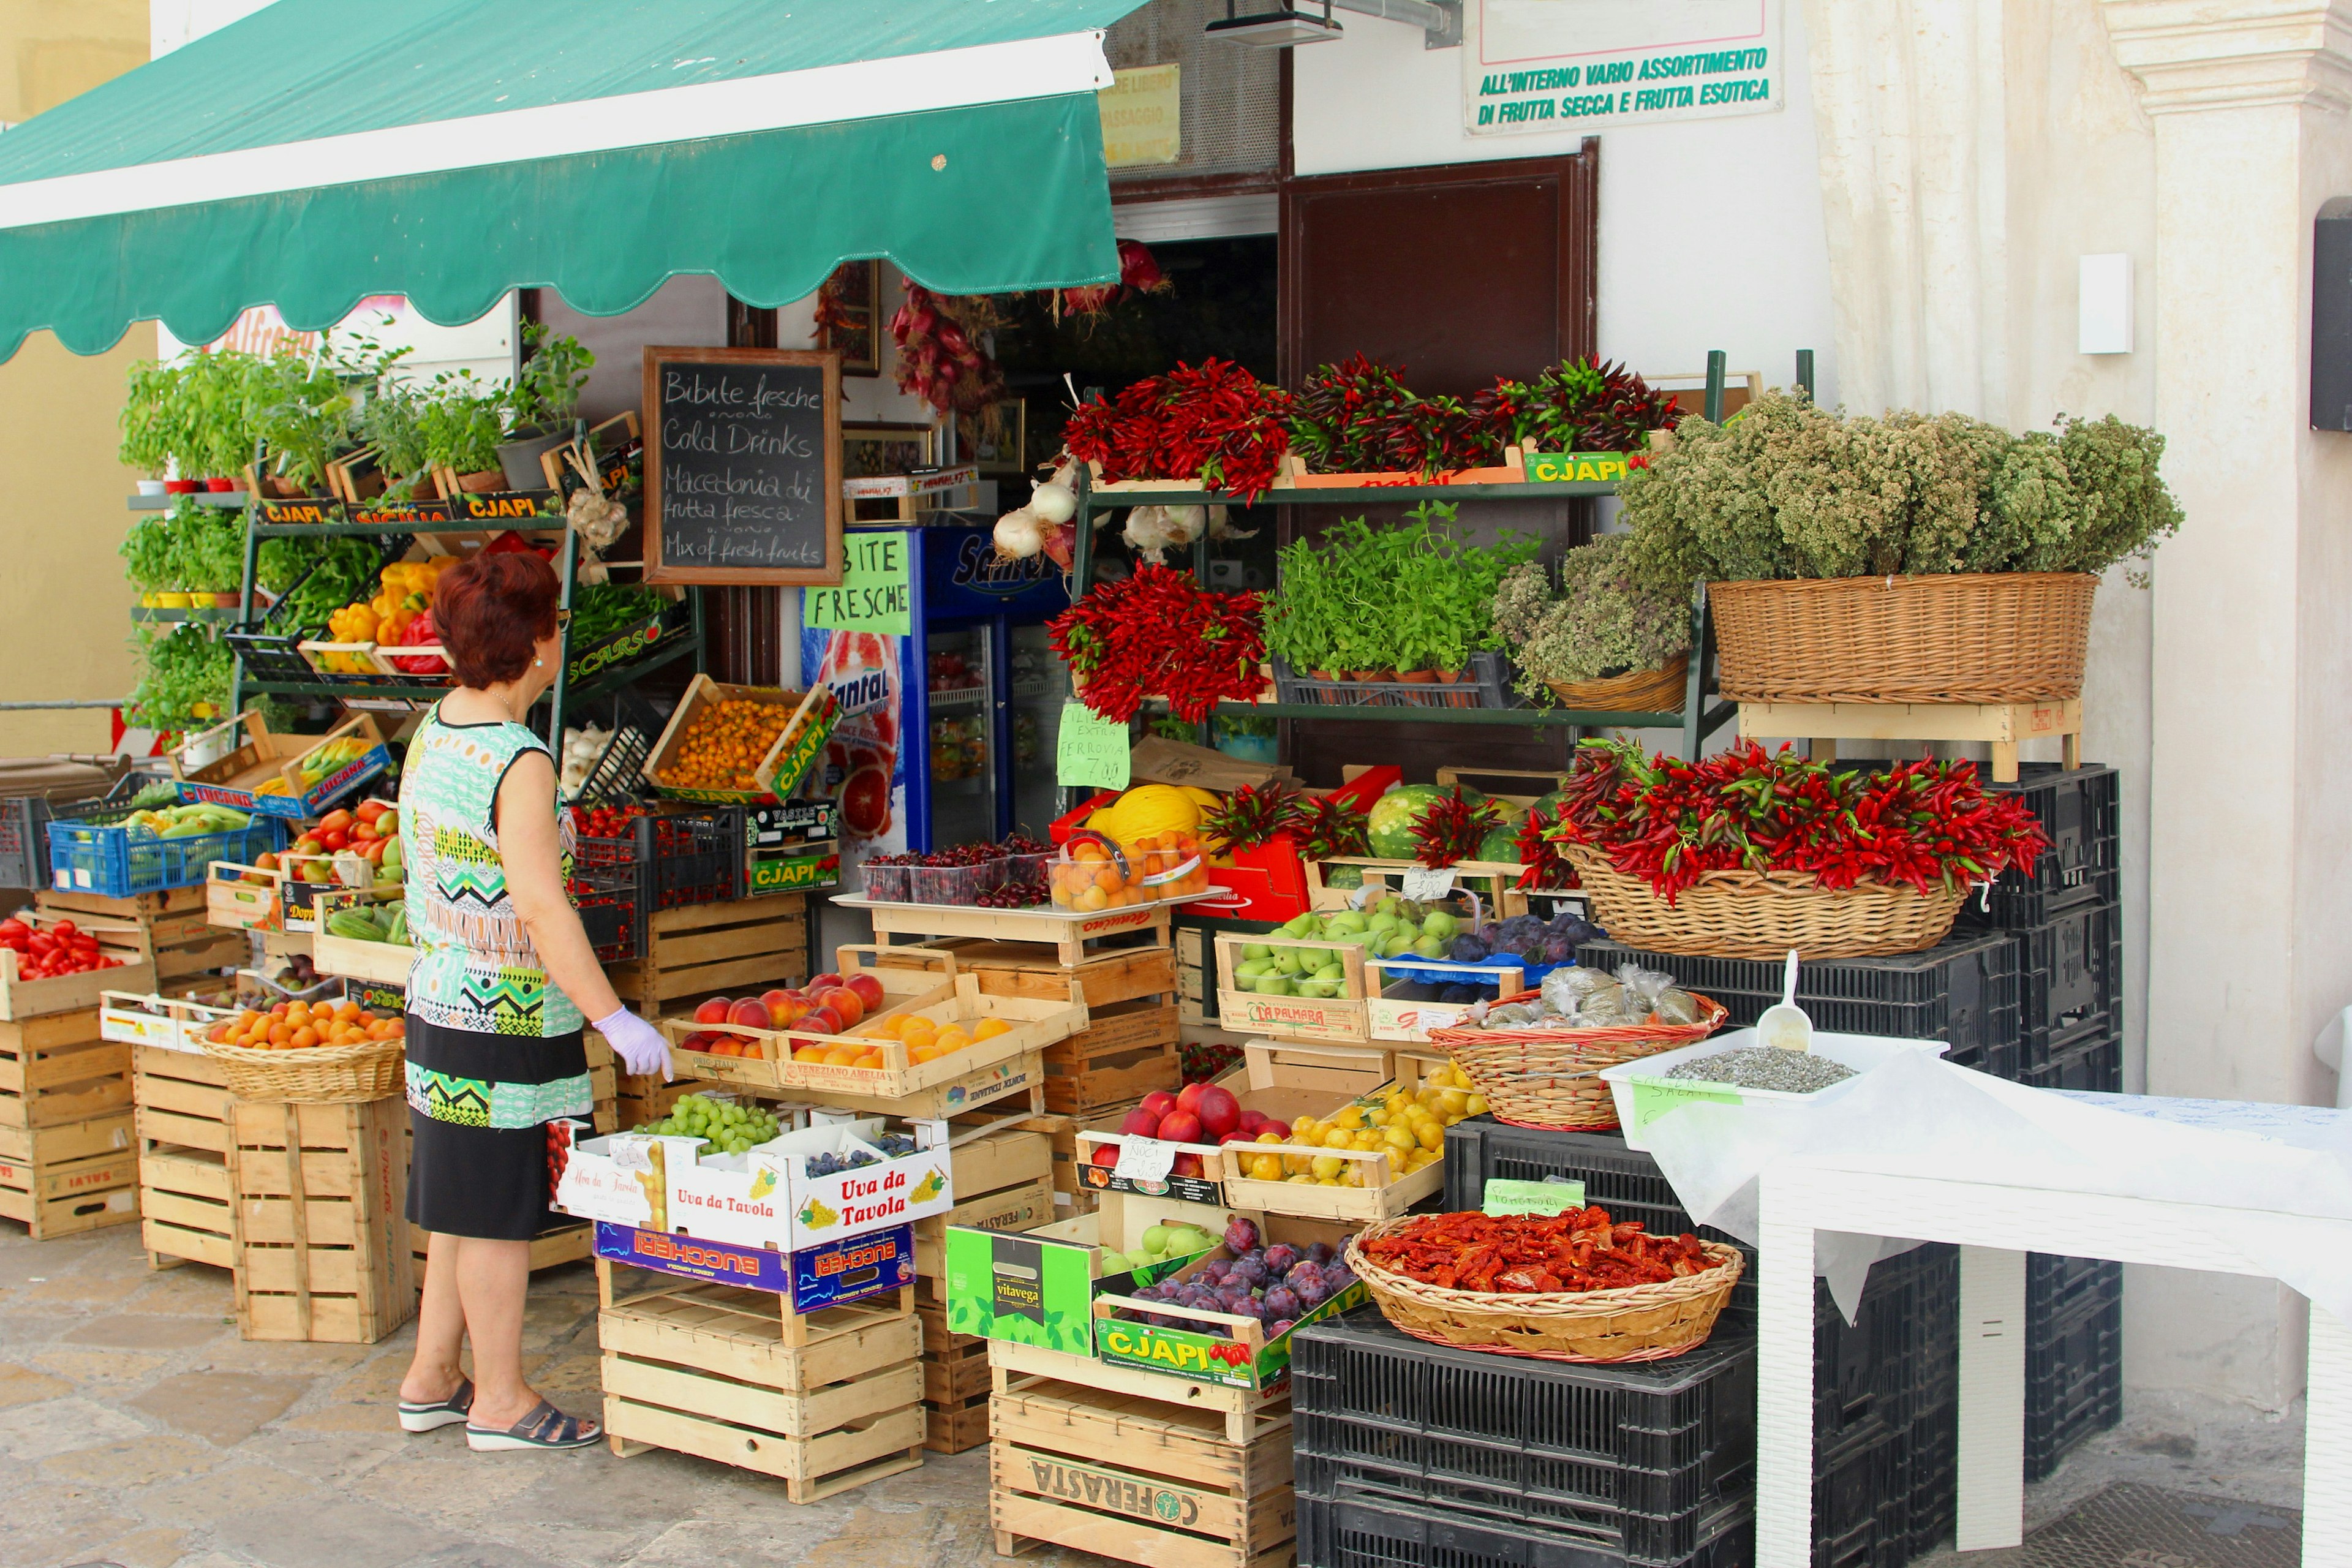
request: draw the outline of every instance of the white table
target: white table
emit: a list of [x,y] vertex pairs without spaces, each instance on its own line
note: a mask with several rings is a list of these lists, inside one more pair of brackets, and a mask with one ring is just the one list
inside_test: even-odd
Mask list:
[[[1831,1231],[1957,1243],[1961,1246],[1957,1544],[1962,1552],[2014,1546],[2021,1542],[2026,1251],[2271,1277],[2231,1241],[2252,1210],[1906,1173],[1893,1163],[1802,1158],[1774,1160],[1758,1176],[1760,1238],[1757,1568],[1810,1568],[1812,1535],[1814,1232]],[[2315,1302],[2310,1315],[2303,1563],[2352,1568],[2352,1331]],[[2352,1220],[2313,1216],[2290,1220],[2315,1248],[2352,1249]]]

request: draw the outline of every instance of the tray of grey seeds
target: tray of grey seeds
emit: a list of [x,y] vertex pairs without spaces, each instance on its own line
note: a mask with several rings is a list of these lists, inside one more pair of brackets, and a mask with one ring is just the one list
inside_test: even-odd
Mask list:
[[1824,1103],[1849,1092],[1874,1069],[1905,1054],[1942,1055],[1949,1042],[1814,1032],[1810,1052],[1787,1051],[1762,1046],[1753,1027],[1725,1032],[1696,1044],[1601,1069],[1601,1077],[1610,1084],[1628,1149],[1649,1150],[1648,1131],[1663,1118],[1692,1104]]

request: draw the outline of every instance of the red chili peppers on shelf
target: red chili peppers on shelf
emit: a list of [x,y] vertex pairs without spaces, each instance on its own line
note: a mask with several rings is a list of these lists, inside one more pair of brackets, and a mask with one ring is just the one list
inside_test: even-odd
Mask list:
[[1065,441],[1073,458],[1100,464],[1104,481],[1152,479],[1193,481],[1247,504],[1272,487],[1290,446],[1285,420],[1289,399],[1281,389],[1264,385],[1238,364],[1211,357],[1197,367],[1181,364],[1162,375],[1145,378],[1120,390],[1111,401],[1091,399],[1073,412],[1065,429]]
[[1118,722],[1132,719],[1146,697],[1165,697],[1177,718],[1196,723],[1206,719],[1221,700],[1252,700],[1263,686],[1258,666],[1266,658],[1257,594],[1217,594],[1199,588],[1190,576],[1163,566],[1143,563],[1124,581],[1097,584],[1072,607],[1048,623],[1051,645],[1082,682],[1078,695],[1096,714]]
[[1709,871],[1734,869],[1809,875],[1826,889],[1869,884],[1909,886],[1922,892],[1990,879],[2008,867],[2027,873],[2049,839],[2019,796],[1983,791],[1972,762],[1928,760],[1894,764],[1883,772],[1843,771],[1800,756],[1788,747],[1771,754],[1751,741],[1695,763],[1664,754],[1646,761],[1639,747],[1626,742],[1588,741],[1580,749],[1552,838],[1600,849],[1621,874],[1643,877],[1667,903]]

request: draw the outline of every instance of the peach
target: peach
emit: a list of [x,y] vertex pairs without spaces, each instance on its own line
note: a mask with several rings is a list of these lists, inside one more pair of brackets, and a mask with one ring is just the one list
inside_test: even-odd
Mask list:
[[728,1021],[732,1004],[731,999],[725,996],[717,996],[707,1000],[698,1005],[694,1016],[694,1021],[698,1024],[720,1024]]

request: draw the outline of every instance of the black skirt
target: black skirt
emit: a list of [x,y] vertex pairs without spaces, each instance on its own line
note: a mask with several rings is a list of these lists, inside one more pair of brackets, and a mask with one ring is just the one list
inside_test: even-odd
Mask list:
[[545,1123],[506,1129],[429,1115],[421,1107],[415,1069],[505,1085],[554,1084],[586,1075],[582,1033],[545,1038],[474,1034],[435,1026],[410,1015],[407,1019],[406,1048],[412,1069],[410,1098],[414,1137],[406,1205],[407,1219],[427,1232],[478,1238],[528,1241],[551,1224],[548,1176],[549,1131]]

